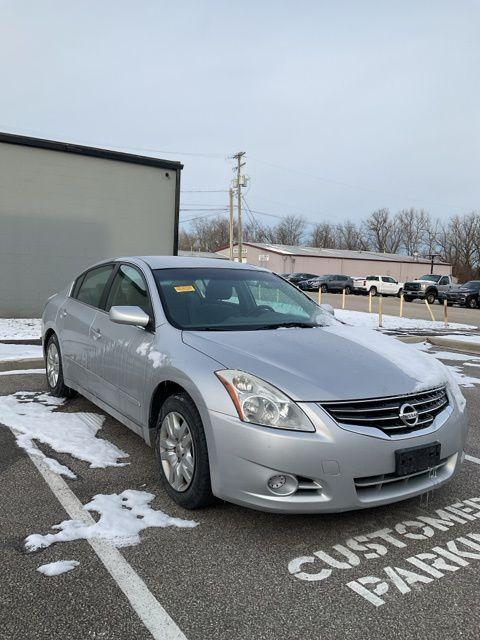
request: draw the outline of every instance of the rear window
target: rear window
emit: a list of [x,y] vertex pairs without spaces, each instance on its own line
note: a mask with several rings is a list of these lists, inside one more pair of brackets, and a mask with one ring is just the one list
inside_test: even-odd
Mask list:
[[113,269],[113,265],[103,265],[87,272],[83,278],[83,281],[78,286],[76,285],[73,298],[74,297],[79,301],[99,309],[105,288]]

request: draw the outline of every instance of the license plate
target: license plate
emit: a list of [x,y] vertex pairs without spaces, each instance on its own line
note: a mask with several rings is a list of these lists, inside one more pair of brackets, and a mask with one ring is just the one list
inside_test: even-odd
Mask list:
[[399,450],[395,451],[396,473],[399,476],[408,475],[426,470],[439,464],[440,460],[440,451],[441,447],[440,443],[436,442],[429,445],[422,445]]

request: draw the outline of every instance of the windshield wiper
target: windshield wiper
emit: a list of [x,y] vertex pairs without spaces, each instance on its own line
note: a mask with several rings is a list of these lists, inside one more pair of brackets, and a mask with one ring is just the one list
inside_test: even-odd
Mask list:
[[271,329],[286,328],[294,327],[305,328],[312,328],[317,327],[322,325],[310,323],[297,321],[298,322],[293,322],[287,322],[272,324],[263,325],[255,328],[261,330]]

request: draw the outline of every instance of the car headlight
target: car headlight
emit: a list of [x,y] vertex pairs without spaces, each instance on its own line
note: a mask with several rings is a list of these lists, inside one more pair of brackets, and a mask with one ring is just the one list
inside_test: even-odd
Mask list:
[[422,290],[426,289],[427,284],[425,283],[421,283],[420,286]]
[[315,428],[301,408],[286,395],[270,384],[250,374],[237,370],[222,370],[215,372],[217,376],[224,385],[232,399],[240,419],[244,422],[281,429],[315,432]]

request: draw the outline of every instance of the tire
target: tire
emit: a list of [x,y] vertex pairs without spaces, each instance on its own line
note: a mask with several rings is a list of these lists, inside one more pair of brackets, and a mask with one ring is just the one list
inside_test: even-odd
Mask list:
[[377,296],[378,291],[377,288],[378,287],[372,286],[369,291],[369,294],[370,292],[372,296]]
[[397,297],[399,297],[399,299],[402,295],[403,291],[402,287],[397,293]]
[[60,397],[69,398],[74,396],[76,392],[64,384],[63,369],[60,346],[56,335],[52,334],[48,340],[45,350],[45,356],[46,376],[47,384],[50,394],[56,397]]
[[322,293],[326,293],[328,292],[328,288],[326,284],[322,284],[321,287],[321,291]]
[[350,295],[351,293],[352,292],[350,287],[348,286],[347,286],[344,288],[345,292],[346,295]]
[[408,295],[404,295],[404,301],[408,302],[412,302],[413,301],[413,297],[412,297]]
[[471,296],[466,299],[466,307],[471,308],[469,309],[474,309],[478,307],[478,302],[476,297],[472,296]]
[[426,299],[429,304],[434,304],[435,300],[436,300],[437,296],[435,291],[430,291],[426,293]]
[[[187,393],[177,393],[166,399],[159,413],[157,421],[155,439],[155,452],[157,460],[162,484],[168,494],[177,504],[187,509],[198,509],[211,505],[215,500],[211,487],[208,451],[202,421],[195,404]],[[180,438],[176,441],[176,432],[180,433],[186,423],[186,430]],[[188,439],[189,434],[191,445],[182,446]],[[171,444],[177,442],[176,446],[172,448]],[[177,453],[178,446],[182,452]]]

